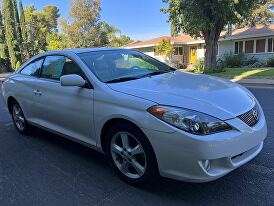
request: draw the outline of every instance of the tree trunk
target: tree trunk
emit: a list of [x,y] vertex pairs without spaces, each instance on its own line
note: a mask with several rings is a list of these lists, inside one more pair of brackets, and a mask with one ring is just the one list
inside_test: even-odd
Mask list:
[[220,35],[221,32],[224,26],[225,25],[219,24],[221,23],[216,23],[212,28],[205,31],[203,33],[206,45],[205,59],[205,63],[204,72],[209,71],[216,70],[217,66],[216,58],[217,54],[217,50],[218,42]]
[[218,40],[214,40],[216,39],[211,37],[213,36],[208,37],[210,38],[206,38],[207,40],[205,41],[206,45],[205,62],[205,66],[204,70],[206,71],[215,70],[217,65],[216,61],[217,49]]

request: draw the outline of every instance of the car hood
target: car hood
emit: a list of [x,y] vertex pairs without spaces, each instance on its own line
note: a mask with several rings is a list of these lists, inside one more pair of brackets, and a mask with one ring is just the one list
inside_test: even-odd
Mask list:
[[124,82],[108,84],[109,87],[114,90],[120,92],[135,96],[152,101],[158,104],[174,106],[198,111],[209,114],[222,120],[231,119],[251,109],[255,100],[253,96],[239,85],[230,81],[210,76],[177,71],[172,72],[145,78]]

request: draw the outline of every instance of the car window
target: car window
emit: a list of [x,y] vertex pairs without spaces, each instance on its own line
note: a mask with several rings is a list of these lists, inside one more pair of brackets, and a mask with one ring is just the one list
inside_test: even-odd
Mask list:
[[62,70],[65,63],[65,61],[66,57],[62,56],[47,56],[45,60],[42,68],[41,77],[44,78],[56,80],[59,80],[62,74]]
[[32,76],[38,77],[39,76],[39,72],[43,62],[43,59],[38,59],[40,60],[37,60],[29,64],[25,67],[22,69],[20,73],[23,74],[27,75]]
[[76,74],[84,78],[84,74],[81,69],[75,62],[68,58],[66,58],[65,61],[62,72],[62,77],[63,75]]
[[84,76],[82,71],[81,69],[75,62],[68,58],[63,56],[47,56],[45,60],[43,66],[41,76],[42,78],[46,78],[55,80],[59,80],[61,76],[66,75],[72,74],[76,74],[81,76],[83,77]]

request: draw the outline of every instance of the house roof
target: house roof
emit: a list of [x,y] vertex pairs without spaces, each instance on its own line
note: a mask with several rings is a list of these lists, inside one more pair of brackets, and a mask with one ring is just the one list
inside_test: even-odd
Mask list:
[[237,29],[232,32],[232,36],[230,37],[227,36],[227,32],[222,32],[221,34],[221,38],[226,39],[224,38],[235,39],[248,38],[252,37],[256,37],[265,36],[274,35],[274,24],[269,24],[271,25],[259,25],[252,27],[248,27]]
[[[274,24],[269,24],[271,25],[258,25],[254,27],[248,28],[248,27],[237,29],[233,31],[231,36],[228,36],[226,31],[221,33],[220,37],[220,41],[221,40],[240,39],[256,37],[268,36],[273,35],[274,37]],[[124,46],[122,47],[127,48],[138,48],[154,46],[158,44],[164,39],[170,39],[172,43],[177,44],[189,44],[202,43],[204,42],[203,38],[194,38],[189,35],[185,34],[181,34],[175,37],[165,36],[143,41],[137,41]]]
[[160,43],[162,40],[166,39],[170,39],[170,37],[168,36],[162,36],[160,37],[148,40],[142,41],[138,41],[130,43],[122,47],[127,48],[138,48],[142,47],[153,46]]

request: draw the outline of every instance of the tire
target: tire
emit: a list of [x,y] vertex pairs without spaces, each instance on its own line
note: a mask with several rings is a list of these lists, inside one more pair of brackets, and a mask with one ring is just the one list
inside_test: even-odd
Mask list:
[[11,104],[11,113],[13,121],[14,124],[18,132],[23,135],[27,135],[29,134],[30,126],[26,120],[22,109],[20,105],[15,101],[14,100]]
[[144,134],[136,127],[126,123],[119,123],[111,126],[108,130],[106,138],[106,152],[111,165],[117,173],[121,179],[130,184],[134,186],[144,186],[151,182],[154,178],[158,176],[158,170],[156,158],[152,147],[150,143]]

